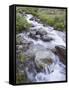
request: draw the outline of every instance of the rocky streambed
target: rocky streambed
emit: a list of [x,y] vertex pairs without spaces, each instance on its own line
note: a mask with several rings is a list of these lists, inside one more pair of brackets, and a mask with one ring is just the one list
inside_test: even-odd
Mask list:
[[27,19],[28,23],[31,23],[32,25],[29,30],[24,32],[23,30],[23,32],[16,35],[16,69],[17,67],[16,73],[20,73],[18,74],[21,75],[22,79],[21,78],[22,82],[21,80],[22,83],[37,82],[43,82],[58,81],[62,81],[66,80],[66,44],[65,40],[66,40],[65,36],[65,32],[61,32],[61,31],[54,30],[54,28],[47,25],[42,25],[44,24],[40,23],[40,20],[34,17],[30,14],[26,14],[25,17]]

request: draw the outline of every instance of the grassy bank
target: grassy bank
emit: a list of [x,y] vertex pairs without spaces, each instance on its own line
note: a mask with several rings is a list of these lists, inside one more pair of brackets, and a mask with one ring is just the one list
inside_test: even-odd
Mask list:
[[[43,23],[54,27],[54,29],[59,30],[65,30],[65,26],[66,20],[65,22],[66,19],[65,18],[66,12],[65,14],[65,9],[55,9],[45,8],[41,8],[27,7],[18,7],[17,9],[17,13],[23,14],[24,12],[27,13],[32,14],[41,20],[42,23],[43,21]],[[24,21],[26,20],[22,21],[25,23],[23,24],[21,25],[23,25],[28,22]],[[27,25],[25,25],[25,28],[27,28]],[[20,21],[21,21],[21,20],[20,19]],[[19,23],[20,23],[20,22],[19,21]]]
[[23,17],[20,13],[16,13],[16,33],[22,32],[23,31],[28,30],[31,25],[31,24],[28,23],[24,16]]
[[53,9],[47,9],[45,10],[39,10],[38,15],[38,16],[43,23],[44,21],[44,23],[54,27],[54,29],[59,30],[65,30],[65,10]]

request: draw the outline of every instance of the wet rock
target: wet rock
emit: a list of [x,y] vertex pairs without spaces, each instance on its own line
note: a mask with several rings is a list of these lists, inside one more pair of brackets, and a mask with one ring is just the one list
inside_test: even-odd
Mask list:
[[36,35],[36,31],[35,30],[31,30],[33,31],[30,31],[30,36]]
[[34,81],[34,78],[37,73],[36,68],[34,61],[35,57],[33,56],[28,55],[27,58],[27,59],[24,64],[24,68],[26,76],[27,76],[28,80],[33,81]]
[[47,32],[41,28],[38,30],[37,30],[36,34],[39,35],[44,36],[42,35],[47,35]]
[[16,45],[16,50],[22,50],[23,46],[21,45]]
[[39,39],[41,38],[40,35],[36,35],[36,38]]
[[31,18],[30,19],[30,20],[40,22],[40,19],[36,18],[38,17],[33,17]]
[[47,50],[45,51],[40,51],[36,53],[35,58],[35,62],[37,67],[41,69],[42,69],[48,66],[49,65],[51,65],[54,61],[55,63],[55,56],[51,51]]
[[48,42],[54,39],[51,39],[53,38],[46,36],[48,35],[44,35],[44,37],[43,35],[41,39],[46,42]]
[[32,17],[29,19],[33,21],[34,19],[34,17]]
[[36,35],[36,31],[30,31],[30,32],[29,36],[34,39],[36,40],[37,39]]
[[61,46],[55,46],[56,50],[56,53],[59,57],[62,63],[66,65],[66,48],[65,47],[60,45]]
[[35,27],[34,23],[33,25],[32,23],[31,27]]

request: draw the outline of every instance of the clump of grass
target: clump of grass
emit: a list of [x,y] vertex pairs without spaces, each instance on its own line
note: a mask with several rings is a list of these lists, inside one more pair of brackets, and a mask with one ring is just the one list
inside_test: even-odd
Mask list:
[[29,27],[32,25],[28,23],[24,16],[22,16],[18,14],[16,16],[16,32],[18,33],[23,31],[29,29]]
[[54,25],[54,29],[63,30],[64,30],[64,24],[62,23],[57,23]]
[[16,83],[18,84],[27,82],[27,78],[25,74],[20,73],[16,73]]
[[23,7],[21,8],[17,8],[17,12],[23,14],[23,12],[34,15],[35,16],[41,20],[39,21],[41,21],[45,24],[47,24],[54,27],[55,29],[60,30],[65,30],[65,24],[66,20],[65,22],[66,19],[65,18],[66,14],[65,9],[54,9],[46,8],[42,8],[28,7]]
[[[50,11],[49,13],[49,8],[48,10],[44,11],[46,10],[42,11],[42,9],[38,14],[38,18],[44,23],[54,27],[54,29],[59,30],[64,30],[65,28],[65,12],[61,10],[62,11],[58,10],[53,10],[55,9],[51,10]],[[61,12],[62,12],[62,13],[61,14]]]
[[18,55],[18,57],[19,61],[23,63],[26,59],[26,56],[21,53]]

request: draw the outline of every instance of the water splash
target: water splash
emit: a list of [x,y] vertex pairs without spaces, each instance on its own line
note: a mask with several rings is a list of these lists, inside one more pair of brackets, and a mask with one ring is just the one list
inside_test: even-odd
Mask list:
[[[27,14],[26,17],[27,21],[33,25],[35,26],[30,28],[30,29],[35,30],[39,30],[41,28],[47,32],[48,36],[53,38],[54,39],[50,42],[45,42],[40,39],[36,40],[32,39],[33,38],[28,37],[28,33],[21,33],[21,36],[25,39],[30,42],[31,41],[32,41],[34,45],[39,45],[37,44],[41,45],[46,48],[52,49],[53,48],[57,45],[58,47],[58,45],[62,45],[62,46],[66,47],[66,45],[63,39],[64,35],[64,32],[62,32],[58,31],[58,34],[56,30],[53,29],[55,28],[48,26],[43,26],[43,24],[36,22],[38,21],[32,20],[31,19],[33,16],[31,14]],[[31,72],[31,74],[28,70],[28,68],[26,68],[26,71],[29,79],[33,82],[36,82],[34,81],[39,82],[44,82],[57,81],[61,81],[66,79],[65,74],[65,65],[61,63],[58,56],[56,56],[56,57],[52,64],[47,66],[47,67],[44,68],[44,72],[42,71],[43,72],[38,72],[33,78],[34,71]],[[62,33],[62,36],[60,36],[60,33]]]

